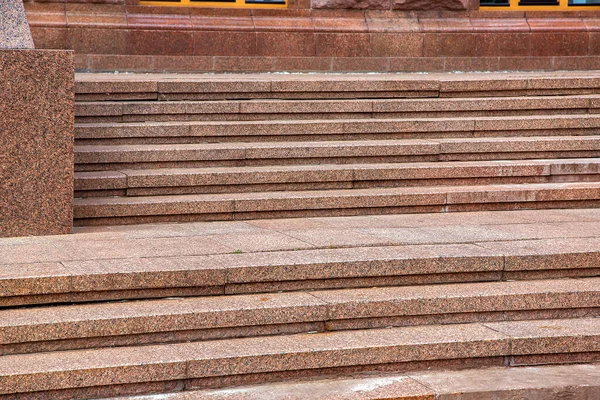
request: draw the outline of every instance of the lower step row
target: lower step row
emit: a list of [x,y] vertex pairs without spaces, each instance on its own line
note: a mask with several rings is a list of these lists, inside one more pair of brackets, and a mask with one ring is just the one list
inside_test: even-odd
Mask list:
[[144,392],[166,392],[181,389],[228,386],[286,378],[348,374],[367,371],[402,371],[433,368],[458,368],[481,366],[548,364],[568,360],[572,362],[598,360],[600,356],[600,319],[596,318],[541,320],[405,327],[277,336],[266,340],[262,337],[146,346],[0,356],[0,393],[11,399],[40,398],[88,398],[136,393],[143,387]]

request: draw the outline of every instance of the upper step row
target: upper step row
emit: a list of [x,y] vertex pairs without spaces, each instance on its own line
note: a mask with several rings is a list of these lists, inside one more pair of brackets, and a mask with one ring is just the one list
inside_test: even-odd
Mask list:
[[520,116],[540,114],[591,114],[600,113],[600,95],[584,95],[566,96],[459,98],[388,99],[282,100],[277,99],[263,100],[189,101],[128,101],[78,102],[75,107],[75,114],[78,122],[135,122],[158,121],[244,121],[282,119],[289,120],[302,119],[412,118],[462,117],[467,116]]
[[190,75],[148,74],[130,75],[108,74],[77,74],[75,84],[76,100],[85,101],[128,100],[190,100],[272,98],[379,98],[402,97],[465,97],[466,92],[470,97],[493,96],[591,94],[600,92],[600,72],[564,72],[553,74],[526,73],[510,74],[502,73],[480,74],[371,74],[367,75],[337,74],[313,74],[291,75],[287,74],[253,75]]

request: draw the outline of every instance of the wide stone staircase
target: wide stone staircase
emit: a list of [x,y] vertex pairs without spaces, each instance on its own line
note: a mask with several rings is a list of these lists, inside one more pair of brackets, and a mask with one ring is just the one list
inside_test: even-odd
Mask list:
[[600,396],[600,212],[600,94],[600,72],[555,74],[347,75],[77,75],[75,221],[79,225],[73,235],[0,239],[0,399],[313,399],[594,399]]
[[80,75],[77,80],[76,139],[75,221],[77,225],[320,216],[597,206],[600,186],[598,179],[600,147],[600,73],[587,72],[556,74],[305,75]]

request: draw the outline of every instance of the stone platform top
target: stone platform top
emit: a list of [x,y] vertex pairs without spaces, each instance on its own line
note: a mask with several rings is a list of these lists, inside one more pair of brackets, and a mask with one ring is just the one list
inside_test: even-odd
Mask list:
[[294,258],[307,250],[324,251],[323,257],[327,258],[330,252],[349,250],[368,253],[386,247],[408,256],[421,257],[424,247],[460,245],[452,251],[466,253],[475,249],[490,248],[494,254],[535,254],[572,251],[579,247],[598,253],[600,249],[600,209],[566,209],[562,210],[537,210],[364,216],[346,217],[324,217],[236,221],[179,223],[74,228],[74,234],[42,237],[0,238],[0,280],[3,272],[23,270],[21,264],[51,264],[56,266],[71,261],[125,259],[131,260],[154,257],[213,256],[232,254],[244,256],[277,255]]
[[22,0],[2,0],[0,3],[0,49],[33,49],[34,45],[24,8]]

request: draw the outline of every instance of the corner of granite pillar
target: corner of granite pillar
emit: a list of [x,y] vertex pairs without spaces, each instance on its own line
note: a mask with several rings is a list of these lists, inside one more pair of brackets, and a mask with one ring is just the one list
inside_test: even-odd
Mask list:
[[57,50],[36,50],[34,46],[22,0],[2,0],[0,4],[0,81],[3,87],[0,99],[0,237],[62,234],[71,232],[73,224],[74,134],[74,80],[73,55],[71,51]]

